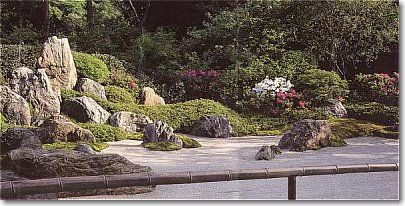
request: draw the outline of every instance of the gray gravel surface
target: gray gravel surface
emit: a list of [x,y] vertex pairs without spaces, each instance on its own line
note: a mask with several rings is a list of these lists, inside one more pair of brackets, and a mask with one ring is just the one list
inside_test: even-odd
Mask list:
[[[149,166],[156,172],[199,171],[237,169],[280,168],[325,165],[335,165],[377,163],[399,163],[399,141],[375,137],[353,138],[347,140],[348,146],[336,148],[323,148],[317,151],[293,152],[284,150],[282,154],[269,161],[264,160],[258,161],[253,158],[262,145],[278,144],[280,137],[262,137],[250,136],[248,137],[234,137],[227,139],[216,139],[193,137],[202,143],[203,147],[170,152],[150,151],[140,146],[141,142],[128,140],[110,143],[110,147],[103,151],[103,153],[117,153],[138,164]],[[174,185],[167,185],[157,186],[156,190],[150,193],[133,195],[107,196],[94,196],[71,198],[69,199],[287,199],[287,178],[280,179],[254,180]],[[383,172],[381,173],[368,173],[303,177],[297,177],[297,199],[399,199],[399,172]]]

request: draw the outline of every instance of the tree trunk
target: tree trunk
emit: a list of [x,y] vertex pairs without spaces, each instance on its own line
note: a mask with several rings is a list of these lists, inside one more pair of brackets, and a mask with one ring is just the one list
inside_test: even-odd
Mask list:
[[43,4],[44,4],[43,8],[44,10],[43,25],[44,39],[45,41],[48,37],[49,33],[49,0],[43,0]]
[[86,0],[86,4],[87,20],[88,32],[91,32],[93,30],[94,20],[93,13],[92,0]]

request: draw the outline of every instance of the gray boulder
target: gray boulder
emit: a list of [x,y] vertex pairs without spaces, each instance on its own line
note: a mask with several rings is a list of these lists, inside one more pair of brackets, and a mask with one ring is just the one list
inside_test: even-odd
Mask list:
[[30,125],[31,123],[31,116],[28,102],[21,96],[18,94],[12,91],[9,87],[1,85],[0,86],[0,113],[7,119],[8,123],[18,125]]
[[145,115],[137,114],[129,112],[121,111],[123,112],[117,112],[110,116],[108,120],[108,122],[111,126],[118,127],[124,130],[125,131],[133,133],[143,131],[146,126],[152,122],[149,117]]
[[226,138],[230,137],[232,132],[232,128],[227,118],[223,116],[217,116],[207,115],[209,116],[204,116],[202,117],[198,120],[194,122],[192,129],[190,133],[190,134],[198,136],[216,138]]
[[82,78],[77,82],[76,89],[77,91],[92,94],[102,99],[103,99],[107,100],[104,86],[103,86],[95,81],[92,80],[88,78]]
[[329,99],[331,100],[328,100],[328,105],[326,109],[334,116],[340,118],[347,116],[347,112],[345,108],[341,102],[337,100],[333,99]]
[[278,144],[281,149],[288,149],[294,151],[304,151],[310,149],[317,149],[330,146],[330,139],[332,136],[331,128],[327,120],[319,120],[305,119],[300,121],[293,124],[292,129],[288,131],[283,135]]
[[149,124],[145,127],[144,131],[143,140],[143,144],[150,142],[172,142],[182,146],[182,140],[175,135],[174,133],[174,129],[166,124],[160,121],[155,121],[157,122]]
[[40,125],[37,129],[34,129],[35,133],[40,137],[42,143],[67,142],[83,141],[90,143],[94,143],[96,139],[94,135],[88,129],[84,129],[70,121],[69,119],[61,115],[56,115],[44,121],[44,123]]
[[255,156],[255,159],[258,160],[269,160],[274,159],[276,155],[278,155],[282,153],[279,147],[275,145],[267,146],[269,145],[263,145],[260,150],[259,150]]
[[35,72],[28,68],[24,67],[21,67],[14,70],[11,75],[10,84],[10,88],[15,92],[20,95],[28,101],[32,106],[33,124],[36,125],[40,124],[41,121],[53,115],[56,115],[60,113],[60,103],[59,99],[60,93],[54,93],[54,91],[45,70],[41,69]]
[[77,146],[74,150],[80,152],[88,154],[96,154],[96,153],[92,148],[92,147],[86,144],[81,144]]
[[40,140],[37,135],[30,130],[32,129],[22,128],[9,128],[6,132],[6,133],[2,135],[1,140],[1,153],[5,153],[15,149],[26,147],[24,148],[30,148],[36,150],[40,150],[42,145]]
[[67,38],[60,39],[54,36],[48,38],[44,44],[42,55],[38,59],[37,63],[39,69],[44,69],[47,75],[49,76],[52,87],[55,93],[59,93],[60,89],[65,89],[72,90],[76,84],[77,80],[77,73],[71,50]]
[[85,96],[81,97],[75,97],[64,100],[62,108],[62,112],[69,116],[70,117],[80,122],[89,122],[102,124],[106,123],[111,114],[102,108],[97,102],[90,98]]

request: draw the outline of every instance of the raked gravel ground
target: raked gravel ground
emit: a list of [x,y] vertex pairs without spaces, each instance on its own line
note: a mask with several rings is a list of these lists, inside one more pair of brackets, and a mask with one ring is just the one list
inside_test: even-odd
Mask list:
[[[154,172],[198,171],[238,169],[281,168],[323,165],[335,165],[377,163],[399,163],[399,141],[375,137],[352,138],[347,140],[348,146],[336,148],[323,148],[317,151],[293,152],[285,151],[275,159],[268,161],[257,161],[253,158],[262,145],[278,144],[280,137],[265,137],[249,136],[247,137],[234,137],[227,139],[215,139],[195,137],[203,146],[201,148],[185,149],[167,152],[151,151],[140,146],[140,141],[128,140],[110,143],[110,147],[103,151],[103,153],[117,153],[127,158],[134,163],[150,166]],[[190,199],[287,199],[287,178],[279,179],[253,180],[190,184],[157,186],[156,190],[150,193],[131,195],[105,196],[92,196],[69,198],[73,199],[153,199],[157,200]],[[303,177],[297,177],[297,199],[399,199],[399,172],[383,172],[381,173],[372,173]]]

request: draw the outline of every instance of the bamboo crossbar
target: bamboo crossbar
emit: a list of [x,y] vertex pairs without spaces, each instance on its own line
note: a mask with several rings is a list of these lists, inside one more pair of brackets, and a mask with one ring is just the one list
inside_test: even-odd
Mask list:
[[302,176],[325,175],[355,173],[381,172],[390,171],[399,171],[399,163],[392,163],[390,164],[373,164],[351,165],[316,166],[295,168],[260,169],[238,170],[207,171],[187,172],[153,173],[122,174],[118,175],[84,176],[53,178],[45,179],[27,180],[0,182],[0,194],[1,198],[14,197],[17,195],[22,195],[46,193],[53,193],[69,191],[100,189],[139,186],[161,185],[174,184],[183,184],[211,182],[260,179],[283,178],[288,177],[292,188],[289,187],[289,199],[295,199],[295,176]]

